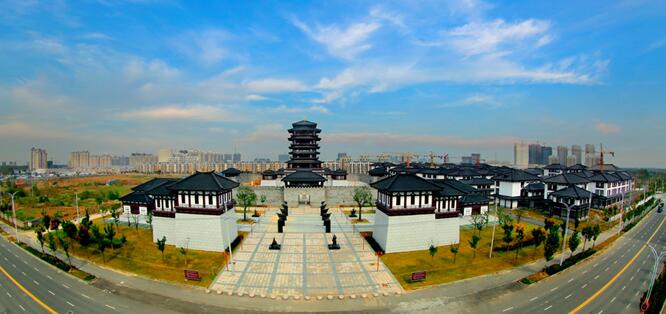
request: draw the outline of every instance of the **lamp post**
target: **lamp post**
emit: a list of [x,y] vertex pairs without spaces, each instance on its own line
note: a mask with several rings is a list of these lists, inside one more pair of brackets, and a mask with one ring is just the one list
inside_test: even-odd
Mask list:
[[564,230],[562,249],[559,266],[562,266],[564,259],[565,252],[566,246],[566,237],[568,230],[569,217],[570,215],[571,207],[569,204],[562,202],[563,203],[560,203],[565,205],[567,210],[567,214],[565,226],[565,232]]
[[642,309],[645,305],[647,308],[647,302],[649,302],[650,297],[653,287],[653,285],[656,279],[658,267],[659,267],[659,262],[664,258],[662,257],[666,256],[666,251],[662,251],[661,253],[658,253],[654,247],[652,245],[648,244],[648,246],[651,250],[651,252],[655,259],[655,262],[653,266],[650,279],[648,289],[642,305],[641,303],[641,307]]
[[491,240],[489,254],[489,258],[492,258],[493,248],[495,235],[496,225],[499,221],[498,212],[498,202],[497,195],[496,193],[494,197],[495,203],[495,214],[497,221],[493,224]]
[[77,218],[77,223],[81,222],[80,221],[79,211],[78,200],[78,192],[75,192],[75,202]]
[[15,193],[8,193],[11,195],[12,211],[14,226],[15,230],[15,234],[17,242],[20,242],[17,226],[16,217],[15,204],[14,200],[16,193],[17,193],[21,190],[17,191],[13,192]]

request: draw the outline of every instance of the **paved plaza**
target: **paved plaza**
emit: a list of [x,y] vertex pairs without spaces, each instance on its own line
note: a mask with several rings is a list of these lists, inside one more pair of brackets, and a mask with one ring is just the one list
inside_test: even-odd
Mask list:
[[[322,220],[319,214],[319,208],[291,208],[283,233],[277,233],[277,215],[275,210],[270,210],[252,227],[253,231],[243,242],[233,255],[233,264],[223,270],[210,286],[210,290],[238,294],[282,298],[286,296],[299,298],[314,297],[324,297],[355,296],[402,292],[402,288],[382,262],[377,268],[377,257],[369,246],[339,209],[330,209],[332,232],[328,234],[324,232]],[[272,251],[268,249],[274,237],[282,246],[280,251]],[[334,233],[341,250],[329,250],[327,245],[331,243]]]

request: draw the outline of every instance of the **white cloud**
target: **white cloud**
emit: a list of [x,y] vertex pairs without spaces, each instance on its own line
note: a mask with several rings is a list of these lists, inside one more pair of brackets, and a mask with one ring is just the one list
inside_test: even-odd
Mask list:
[[371,48],[373,46],[367,41],[371,34],[381,27],[380,23],[374,22],[362,22],[354,23],[344,28],[342,28],[336,25],[318,26],[314,29],[299,20],[293,19],[293,24],[315,41],[325,46],[331,55],[344,59],[352,59],[357,55]]
[[318,105],[314,105],[306,107],[290,107],[285,105],[282,105],[268,109],[271,112],[297,113],[312,112],[326,114],[330,113],[328,109],[326,107]]
[[119,115],[120,118],[129,120],[142,119],[175,120],[217,121],[233,121],[239,118],[236,114],[232,114],[229,110],[220,107],[204,105],[181,106],[173,105],[165,105],[167,106],[154,107],[126,112]]
[[155,59],[147,61],[143,59],[134,57],[130,59],[125,65],[123,70],[128,79],[133,80],[146,78],[161,79],[169,79],[178,76],[180,72],[179,70],[170,66],[161,60]]
[[508,23],[501,19],[497,19],[490,22],[472,22],[450,30],[447,35],[448,35],[454,48],[461,53],[468,56],[490,53],[506,48],[506,45],[523,43],[527,40],[532,40],[536,38],[535,47],[543,46],[552,40],[551,36],[546,34],[551,25],[550,21],[531,19],[514,23]]
[[621,128],[615,124],[603,122],[599,121],[600,122],[595,123],[594,127],[597,132],[607,135],[619,133],[621,130]]
[[303,91],[307,90],[307,86],[302,82],[297,80],[287,79],[267,78],[265,79],[260,79],[243,82],[243,86],[251,91],[258,92],[268,93],[283,92],[292,92]]
[[249,101],[260,101],[270,99],[266,97],[261,95],[251,94],[246,96],[245,99]]

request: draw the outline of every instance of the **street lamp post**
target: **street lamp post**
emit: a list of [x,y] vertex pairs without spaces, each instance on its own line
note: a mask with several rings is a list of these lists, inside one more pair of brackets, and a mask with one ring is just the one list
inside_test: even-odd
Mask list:
[[560,203],[566,206],[567,213],[565,226],[565,230],[563,238],[562,250],[559,265],[562,266],[564,259],[565,252],[566,248],[566,237],[568,230],[569,218],[571,209],[570,205],[564,202]]
[[499,221],[498,212],[498,202],[497,195],[495,195],[495,214],[497,221],[493,224],[491,240],[489,254],[489,258],[492,258],[493,248],[495,235],[496,225]]
[[8,193],[11,195],[12,211],[14,226],[15,230],[15,234],[17,242],[20,242],[17,225],[16,217],[15,204],[14,200],[16,193],[20,192],[18,191],[13,192],[15,193]]
[[77,223],[81,222],[80,221],[79,211],[78,200],[78,192],[75,192],[75,202],[77,218]]
[[660,261],[662,260],[665,255],[666,257],[666,251],[662,251],[661,253],[658,253],[654,247],[652,245],[648,244],[648,246],[651,250],[651,252],[655,259],[655,262],[652,269],[650,280],[647,292],[645,298],[641,307],[649,301],[653,286],[654,282],[655,282]]

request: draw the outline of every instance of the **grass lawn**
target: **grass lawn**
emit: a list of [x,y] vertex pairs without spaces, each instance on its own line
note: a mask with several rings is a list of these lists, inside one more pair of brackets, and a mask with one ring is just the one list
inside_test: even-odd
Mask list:
[[[82,247],[77,243],[70,243],[70,254],[90,261],[96,264],[115,269],[123,272],[132,273],[151,278],[168,281],[195,285],[207,287],[226,263],[226,254],[219,252],[211,252],[187,249],[187,266],[185,256],[174,245],[166,245],[163,261],[161,253],[152,241],[152,230],[142,228],[136,229],[121,225],[116,238],[125,235],[127,241],[122,248],[115,249],[107,248],[104,253],[105,261],[103,261],[101,253],[97,249],[96,245],[92,244],[87,247]],[[202,281],[184,281],[184,269],[190,269],[199,271]],[[102,222],[97,219],[94,223],[100,225],[100,229],[103,229]],[[48,244],[45,243],[45,250],[49,253]]]
[[[481,233],[481,239],[478,245],[475,258],[468,242],[477,231],[469,228],[461,229],[459,250],[455,261],[449,245],[438,247],[438,251],[432,259],[428,250],[385,254],[381,258],[406,290],[410,290],[420,287],[444,283],[496,272],[534,261],[543,257],[543,244],[534,251],[534,246],[524,247],[516,259],[516,251],[500,252],[493,252],[493,259],[488,258],[489,248],[492,231],[492,227],[486,227]],[[413,271],[427,271],[427,280],[420,282],[409,282]],[[503,230],[498,226],[496,230],[495,241],[496,246],[502,244]],[[531,238],[530,231],[538,226],[525,223],[525,230],[526,239]]]

